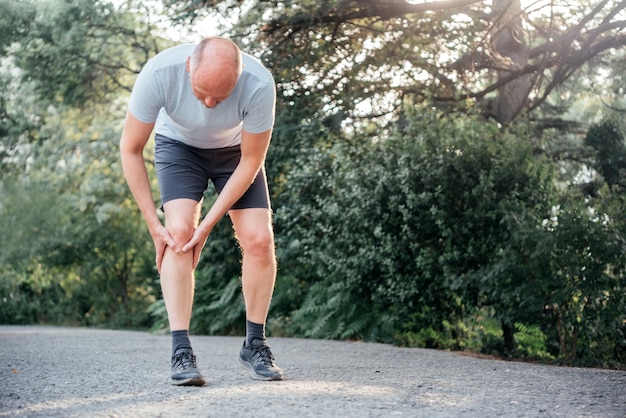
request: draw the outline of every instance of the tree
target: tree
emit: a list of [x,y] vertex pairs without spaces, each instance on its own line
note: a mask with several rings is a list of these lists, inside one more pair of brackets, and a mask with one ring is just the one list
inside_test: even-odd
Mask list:
[[0,79],[4,87],[0,102],[0,116],[5,123],[0,133],[0,188],[3,198],[0,203],[1,231],[6,238],[0,256],[4,266],[0,274],[3,297],[2,321],[102,324],[113,326],[147,326],[149,321],[146,308],[158,294],[154,281],[153,248],[121,174],[117,148],[125,108],[119,98],[127,94],[141,65],[165,43],[150,35],[149,22],[138,18],[129,2],[119,11],[106,2],[51,0],[32,2],[1,2],[0,7],[5,13],[0,20],[0,32],[8,34],[0,46],[4,65]]
[[[541,2],[525,3],[517,0],[416,2],[387,0],[261,1],[164,1],[174,16],[184,22],[206,15],[228,16],[236,25],[222,30],[264,61],[278,80],[279,97],[276,127],[268,158],[268,172],[276,211],[276,227],[281,267],[274,314],[280,317],[283,332],[325,337],[388,339],[393,333],[400,343],[459,348],[470,341],[465,325],[474,315],[494,318],[501,326],[502,352],[519,353],[516,335],[531,330],[546,338],[539,350],[571,361],[571,334],[559,333],[557,322],[549,322],[544,307],[558,304],[564,331],[576,328],[590,362],[592,345],[602,340],[612,353],[619,351],[621,327],[611,335],[608,318],[624,303],[618,296],[603,300],[598,294],[620,295],[624,275],[604,273],[623,263],[615,251],[623,237],[618,203],[586,203],[583,193],[570,195],[565,191],[598,164],[600,152],[582,144],[588,127],[612,112],[623,112],[624,37],[624,1]],[[562,228],[545,230],[554,203],[561,202]],[[615,227],[599,226],[587,212],[601,206]],[[592,256],[571,246],[570,239],[594,248]],[[575,254],[578,262],[571,270],[562,261]],[[590,323],[574,324],[582,308]],[[568,283],[568,291],[559,292],[557,278]],[[592,271],[582,284],[578,270]],[[587,306],[576,304],[585,293]],[[620,138],[611,134],[613,150]],[[594,137],[606,138],[606,129]],[[421,113],[428,123],[415,119]]]
[[621,132],[617,123],[611,120],[607,120],[602,123],[591,127],[587,133],[585,140],[586,144],[594,149],[596,154],[596,158],[595,165],[597,170],[603,177],[609,188],[612,189],[617,186],[623,190],[626,186],[626,142],[624,136]]
[[[572,3],[534,2],[522,7],[520,0],[495,0],[491,6],[475,0],[454,0],[420,3],[390,0],[326,0],[319,2],[285,1],[264,1],[243,7],[243,2],[228,0],[204,0],[200,1],[164,1],[181,18],[193,18],[204,12],[240,14],[237,35],[243,40],[255,38],[262,43],[285,94],[298,95],[298,91],[326,90],[325,108],[329,114],[340,109],[353,117],[370,117],[398,109],[404,100],[431,97],[437,102],[467,106],[467,99],[476,102],[501,122],[509,122],[519,115],[545,104],[551,94],[587,64],[607,63],[620,58],[613,53],[626,45],[624,11],[626,4],[617,0],[585,1]],[[356,105],[368,103],[370,111],[364,112]],[[387,103],[378,105],[385,98]]]

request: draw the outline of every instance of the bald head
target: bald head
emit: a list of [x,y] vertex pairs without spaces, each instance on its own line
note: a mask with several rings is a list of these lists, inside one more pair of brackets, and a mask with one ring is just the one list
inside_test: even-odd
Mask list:
[[236,44],[227,39],[218,37],[210,37],[202,40],[196,47],[187,61],[187,69],[190,74],[191,85],[194,93],[207,107],[211,108],[227,98],[234,89],[243,68],[242,63],[241,52]]

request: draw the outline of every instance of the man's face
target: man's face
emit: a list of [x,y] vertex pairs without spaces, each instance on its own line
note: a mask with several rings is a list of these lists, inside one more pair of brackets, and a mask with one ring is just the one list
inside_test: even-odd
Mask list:
[[210,108],[214,108],[215,106],[228,98],[232,92],[232,89],[228,90],[222,89],[216,89],[206,88],[201,85],[195,85],[192,82],[192,90],[195,96],[203,103],[205,107]]

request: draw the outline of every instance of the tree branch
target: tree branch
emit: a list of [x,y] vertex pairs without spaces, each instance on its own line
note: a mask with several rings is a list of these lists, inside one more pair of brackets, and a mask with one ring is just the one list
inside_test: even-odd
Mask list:
[[[550,92],[559,84],[571,76],[572,72],[581,67],[584,63],[600,54],[608,49],[626,46],[626,34],[620,34],[619,36],[608,38],[600,41],[583,50],[579,50],[569,54],[565,62],[561,65],[562,69],[555,75],[544,93],[531,107],[532,110],[545,101]],[[508,70],[510,74],[504,77],[480,91],[466,94],[459,98],[453,97],[434,97],[440,101],[453,101],[471,98],[480,99],[512,81],[522,76],[559,65],[562,62],[563,56],[553,56],[544,62],[528,65],[516,71]]]
[[[445,0],[414,4],[405,1],[389,0],[346,0],[341,6],[329,9],[319,8],[317,13],[313,15],[305,12],[297,14],[290,18],[283,16],[273,20],[263,26],[261,31],[267,34],[272,34],[278,31],[294,33],[306,28],[322,24],[338,24],[357,19],[377,17],[383,19],[389,19],[410,14],[422,13],[430,11],[457,9],[481,2],[481,0]],[[357,3],[351,7],[349,3]],[[341,7],[345,3],[347,7]]]

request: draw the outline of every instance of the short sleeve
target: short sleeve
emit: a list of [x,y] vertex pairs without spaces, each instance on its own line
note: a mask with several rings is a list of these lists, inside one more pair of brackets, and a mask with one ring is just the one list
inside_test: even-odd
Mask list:
[[128,108],[131,114],[140,121],[144,123],[151,123],[155,122],[160,110],[164,106],[164,101],[162,95],[162,89],[157,82],[157,78],[152,70],[152,67],[149,62],[140,73],[137,78],[130,97]]
[[262,133],[272,128],[274,124],[276,99],[276,91],[274,82],[272,80],[261,85],[254,95],[243,118],[243,130],[252,133]]

